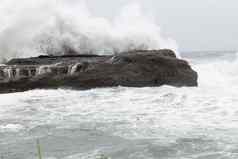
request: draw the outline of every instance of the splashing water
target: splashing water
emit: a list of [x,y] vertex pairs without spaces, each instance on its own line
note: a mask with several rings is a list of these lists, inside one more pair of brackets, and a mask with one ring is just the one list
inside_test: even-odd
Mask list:
[[20,57],[35,56],[41,54],[63,54],[70,51],[68,49],[81,53],[86,53],[97,52],[98,54],[102,54],[125,51],[135,49],[158,49],[165,48],[177,50],[177,46],[175,41],[169,38],[164,38],[161,34],[159,26],[155,22],[154,18],[150,16],[146,16],[139,4],[133,3],[122,8],[120,13],[111,20],[101,17],[94,16],[90,11],[84,1],[68,0],[24,0],[20,1],[16,0],[2,0],[0,3],[0,20],[1,24],[0,29],[0,60],[16,57]]

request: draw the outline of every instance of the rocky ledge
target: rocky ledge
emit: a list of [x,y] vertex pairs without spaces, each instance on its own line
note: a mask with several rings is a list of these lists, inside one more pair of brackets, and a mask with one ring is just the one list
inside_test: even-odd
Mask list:
[[184,86],[197,86],[197,81],[198,75],[190,66],[186,61],[177,58],[174,52],[170,50],[139,50],[135,51],[126,52],[115,55],[100,56],[98,55],[75,55],[53,56],[43,56],[21,59],[13,59],[0,66],[0,93],[6,93],[30,90],[32,89],[45,88],[50,89],[66,87],[76,89],[87,89],[99,87],[125,86],[132,87],[161,86],[161,85]]

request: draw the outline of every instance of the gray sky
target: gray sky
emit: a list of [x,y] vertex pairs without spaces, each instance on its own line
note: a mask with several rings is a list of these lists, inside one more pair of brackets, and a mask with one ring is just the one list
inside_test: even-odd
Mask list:
[[175,39],[179,45],[180,51],[184,51],[215,50],[238,50],[238,0],[169,0],[102,0],[87,0],[88,6],[92,12],[96,15],[103,16],[111,18],[119,11],[121,7],[131,2],[137,2],[141,4],[146,12],[151,12],[155,16],[157,21],[161,28],[163,33]]

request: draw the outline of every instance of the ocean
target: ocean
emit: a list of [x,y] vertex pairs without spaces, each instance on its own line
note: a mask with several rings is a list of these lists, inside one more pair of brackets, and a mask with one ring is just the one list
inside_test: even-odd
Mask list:
[[178,88],[169,86],[137,88],[118,87],[110,88],[102,88],[78,91],[69,89],[47,90],[33,90],[31,91],[0,95],[0,159],[38,159],[36,141],[39,140],[43,159],[147,159],[238,159],[238,76],[237,72],[238,64],[238,55],[234,52],[193,52],[181,53],[182,58],[188,60],[193,69],[197,71],[199,76],[198,83],[199,87],[184,87]]

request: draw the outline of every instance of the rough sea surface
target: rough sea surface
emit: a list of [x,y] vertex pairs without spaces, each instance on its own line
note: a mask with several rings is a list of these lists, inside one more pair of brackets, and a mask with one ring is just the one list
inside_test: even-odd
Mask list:
[[199,73],[199,87],[195,88],[178,88],[167,86],[158,87],[134,88],[120,87],[95,89],[80,91],[64,89],[52,90],[36,90],[19,93],[5,94],[0,94],[0,159],[37,159],[37,151],[36,140],[39,139],[44,159],[97,159],[101,158],[122,159],[238,159],[238,60],[235,53],[210,53],[202,52],[200,53],[190,53],[182,55],[191,62],[192,67]]

